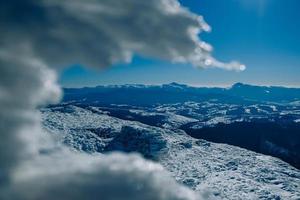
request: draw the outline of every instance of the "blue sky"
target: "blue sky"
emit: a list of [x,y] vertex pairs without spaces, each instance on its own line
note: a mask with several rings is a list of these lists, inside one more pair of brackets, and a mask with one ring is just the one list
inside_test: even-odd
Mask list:
[[176,82],[200,86],[227,86],[237,82],[241,82],[262,85],[269,85],[300,86],[300,1],[298,0],[182,0],[181,3],[195,13],[201,14],[212,28],[212,32],[201,34],[200,37],[214,46],[214,50],[213,55],[220,60],[225,61],[237,60],[246,65],[248,70],[241,72],[226,71],[219,69],[210,69],[200,70],[186,64],[173,64],[168,62],[138,57],[134,57],[133,62],[129,64],[118,65],[102,70],[92,70],[76,66],[72,66],[61,72],[60,83],[65,87],[75,87],[90,86],[112,84],[130,84],[134,83],[149,84],[159,84],[172,82]]

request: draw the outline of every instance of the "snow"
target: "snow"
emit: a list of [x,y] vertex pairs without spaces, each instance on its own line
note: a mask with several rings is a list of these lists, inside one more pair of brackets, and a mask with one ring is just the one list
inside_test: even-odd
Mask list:
[[181,115],[175,114],[171,112],[168,112],[166,113],[167,117],[165,121],[167,122],[166,126],[163,127],[171,129],[178,128],[182,125],[189,123],[198,121],[198,120],[191,118],[186,117]]
[[[145,157],[159,162],[179,182],[197,191],[207,190],[214,194],[215,198],[224,199],[300,199],[300,172],[286,163],[278,159],[272,157],[259,154],[240,148],[224,144],[217,144],[201,140],[193,139],[184,132],[179,130],[171,130],[168,128],[149,126],[139,122],[122,120],[117,118],[111,117],[103,113],[94,113],[89,110],[73,106],[67,106],[63,109],[61,108],[57,109],[53,108],[42,109],[42,118],[45,129],[60,136],[61,140],[76,150],[91,152],[104,152],[115,150],[120,150],[128,152],[139,152]],[[215,118],[209,123],[226,122],[226,118]],[[176,116],[169,117],[175,121],[181,121],[183,118]]]
[[245,113],[250,114],[251,114],[251,110],[247,108],[245,109]]
[[274,112],[278,111],[276,106],[275,105],[271,105],[270,107],[273,111]]

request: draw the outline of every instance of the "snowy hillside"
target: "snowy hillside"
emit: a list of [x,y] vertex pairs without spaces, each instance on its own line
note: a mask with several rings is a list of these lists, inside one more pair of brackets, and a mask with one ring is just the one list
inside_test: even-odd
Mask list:
[[[116,150],[128,152],[139,152],[145,157],[161,163],[172,175],[178,182],[182,183],[195,190],[200,190],[207,189],[213,192],[215,198],[224,199],[300,199],[300,171],[279,159],[252,152],[248,150],[224,144],[219,144],[208,142],[204,140],[192,138],[177,127],[189,123],[194,123],[196,119],[178,115],[172,115],[167,112],[161,113],[164,123],[159,122],[160,126],[154,122],[144,123],[133,120],[126,120],[108,115],[109,111],[103,110],[99,107],[86,106],[86,107],[62,104],[41,109],[44,128],[52,134],[75,150],[79,151],[94,152],[101,152],[103,153]],[[144,116],[151,117],[151,112],[145,110]],[[137,113],[142,111],[131,109],[131,113]]]

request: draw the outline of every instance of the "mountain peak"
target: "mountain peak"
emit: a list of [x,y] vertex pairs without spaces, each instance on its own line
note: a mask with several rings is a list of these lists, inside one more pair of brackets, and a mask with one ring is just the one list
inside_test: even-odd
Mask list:
[[237,84],[236,82],[233,86],[232,84],[232,88],[240,88],[246,86],[250,86],[243,83],[239,82]]
[[178,88],[182,88],[180,89],[184,88],[187,88],[188,86],[184,84],[180,84],[175,82],[174,82],[167,84],[163,84],[164,87],[169,87]]

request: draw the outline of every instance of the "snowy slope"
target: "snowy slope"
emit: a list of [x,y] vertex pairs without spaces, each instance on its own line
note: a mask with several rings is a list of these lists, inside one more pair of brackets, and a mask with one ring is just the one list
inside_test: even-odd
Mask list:
[[[71,147],[77,150],[91,152],[104,152],[118,150],[128,152],[138,152],[142,154],[147,158],[160,162],[174,177],[177,181],[186,185],[195,190],[201,190],[206,187],[213,192],[217,199],[300,199],[300,171],[280,160],[275,158],[259,154],[240,148],[224,144],[216,144],[202,140],[198,140],[190,137],[184,131],[172,129],[171,131],[168,127],[162,128],[146,125],[139,122],[122,120],[118,118],[108,116],[105,112],[101,112],[98,108],[91,108],[85,109],[74,106],[58,106],[56,107],[41,109],[43,122],[45,129],[49,131]],[[180,116],[175,119],[180,121]],[[185,117],[181,120],[187,120]]]

